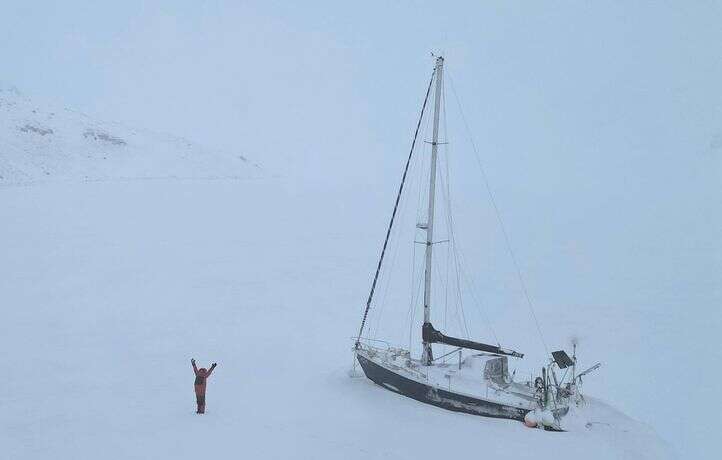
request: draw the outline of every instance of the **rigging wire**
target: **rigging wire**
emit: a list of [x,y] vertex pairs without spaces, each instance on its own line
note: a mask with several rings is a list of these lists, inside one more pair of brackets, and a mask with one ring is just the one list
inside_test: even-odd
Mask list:
[[[463,312],[463,298],[461,292],[462,278],[465,282],[470,293],[474,304],[495,340],[497,344],[500,344],[499,340],[492,323],[482,303],[477,297],[476,293],[478,290],[472,278],[468,275],[466,270],[464,269],[465,263],[463,259],[462,252],[454,230],[455,227],[453,215],[450,211],[447,215],[448,223],[450,244],[454,258],[454,264],[457,281],[457,294],[460,307]],[[445,183],[442,176],[442,193],[446,193],[450,189],[448,177]],[[450,191],[448,195],[444,195],[447,200],[448,208],[451,209]],[[467,325],[467,337],[469,336],[468,327]]]
[[[438,279],[438,283],[444,291],[449,287],[445,284],[444,280],[441,276],[441,269],[439,268],[439,264],[435,264],[433,269],[436,273]],[[447,350],[447,344],[441,344],[443,352],[445,354]],[[459,319],[458,312],[456,316],[460,323],[460,329],[463,333],[464,328]]]
[[[444,293],[444,319],[443,324],[444,330],[447,330],[448,294],[450,283],[449,278],[450,276],[451,240],[446,246],[446,281]],[[443,154],[441,157],[444,166],[442,170],[445,173],[447,186],[445,191],[447,197],[451,195],[448,189],[449,179],[449,146],[448,142],[442,143]],[[443,88],[441,102],[443,126],[443,140],[448,141],[449,136],[447,124],[446,109],[446,95],[445,88]],[[451,211],[451,203],[448,199],[446,209],[447,221]],[[460,298],[456,298],[455,306],[458,313]],[[442,194],[444,189],[444,183],[442,177]],[[447,235],[452,230],[447,226]],[[467,334],[466,338],[468,339],[468,327],[466,327]],[[445,345],[444,350],[449,350]]]
[[[380,275],[384,278],[385,285],[381,299],[379,311],[376,320],[375,328],[372,335],[370,327],[369,333],[373,336],[371,337],[375,339],[379,331],[381,322],[385,309],[394,271],[396,264],[397,256],[399,252],[400,244],[392,244],[393,247],[392,252],[391,263],[388,270],[385,271],[386,275]],[[398,214],[400,219],[398,223],[390,236],[389,241],[399,238],[402,227],[403,228],[406,218],[406,211],[409,199],[402,195],[399,207],[400,206]],[[412,170],[409,181],[409,187],[412,187],[414,180],[413,168],[415,163],[412,163],[410,167]]]
[[[461,292],[461,282],[462,278],[466,282],[473,301],[495,340],[499,345],[499,341],[493,325],[481,303],[477,298],[475,293],[477,289],[472,280],[467,274],[464,265],[462,254],[461,254],[454,230],[454,220],[452,215],[448,215],[448,225],[450,229],[449,237],[453,255],[454,255],[455,271],[457,278],[457,285],[458,297],[462,314],[463,314],[463,300]],[[468,324],[466,334],[469,338]],[[442,177],[442,191],[443,189],[444,182]]]
[[[446,281],[444,295],[444,313],[443,324],[444,330],[447,330],[448,293],[450,282],[449,283],[450,269],[451,241],[446,246]],[[445,182],[448,184],[449,173],[448,160],[449,150],[447,141],[442,144],[443,152],[441,156],[444,166],[443,170],[446,176],[447,181]],[[445,92],[443,92],[441,102],[443,126],[443,139],[448,140],[448,132],[446,120],[445,99]],[[446,209],[447,219],[448,221],[448,216],[451,212],[450,200],[447,200],[448,205]],[[448,197],[449,190],[447,186],[446,193]],[[447,227],[447,234],[452,230]],[[442,190],[444,189],[443,178],[442,179]],[[445,346],[443,350],[447,350]],[[457,306],[457,312],[458,310],[458,303]]]
[[[409,307],[405,314],[408,319],[409,331],[409,351],[411,348],[414,326],[414,319],[416,315],[416,309],[414,308],[418,301],[421,290],[421,282],[423,281],[422,272],[416,270],[417,263],[416,260],[416,229],[413,233],[414,237],[411,242],[412,247],[411,256],[411,277],[409,297]],[[421,222],[422,216],[422,197],[426,192],[426,183],[419,178],[427,176],[426,148],[426,144],[421,144],[422,151],[417,155],[415,163],[417,170],[416,174],[417,180],[417,185],[416,190],[417,194],[416,211],[416,222]],[[431,117],[426,117],[420,133],[422,139],[428,134],[431,121]]]
[[507,249],[509,253],[516,271],[517,276],[525,298],[538,332],[542,343],[548,355],[550,350],[547,345],[538,320],[519,265],[508,234],[492,191],[488,177],[479,156],[478,151],[465,116],[451,76],[449,73],[449,80],[451,84],[451,88],[458,106],[460,114],[469,138],[475,158],[481,172],[487,192],[501,229]]
[[429,95],[436,71],[434,70],[431,75],[419,118],[412,143],[406,163],[396,199],[385,238],[372,284],[366,305],[356,342],[356,348],[360,347],[360,341],[370,308],[376,286],[383,262],[390,235],[398,208],[399,202],[403,191],[404,185],[415,146],[420,126],[422,122]]
[[[415,300],[415,290],[414,290],[416,274],[416,245],[415,241],[410,242],[412,246],[411,257],[411,276],[409,288],[410,290],[410,301],[406,316],[407,316],[410,325],[409,330],[409,350],[411,347],[411,330],[413,323],[413,307]],[[418,222],[418,206],[417,209],[417,213],[416,222]]]
[[448,299],[449,295],[450,277],[450,250],[450,243],[446,245],[445,281],[444,300],[444,307],[443,326],[444,330],[447,330],[447,319],[448,305],[449,301]]
[[[457,303],[457,316],[460,312],[463,318],[463,327],[461,331],[469,338],[470,334],[463,304],[463,297],[461,292],[462,276],[466,283],[472,297],[473,302],[498,345],[500,343],[492,323],[485,309],[476,296],[477,289],[473,282],[464,269],[460,246],[456,238],[454,220],[452,210],[450,179],[450,157],[448,153],[449,144],[444,144],[446,153],[442,158],[445,162],[446,180],[442,175],[440,178],[442,185],[441,189],[446,201],[446,209],[447,227],[449,234],[450,248],[454,257],[454,270],[456,277]],[[446,93],[444,89],[442,96],[442,117],[444,125],[444,131],[448,137],[446,101]]]
[[[412,346],[413,328],[416,309],[414,308],[417,304],[421,290],[421,284],[423,280],[423,271],[416,271],[417,265],[416,259],[417,249],[417,244],[414,237],[412,243],[413,247],[412,252],[412,276],[410,288],[410,302],[407,312],[409,331],[409,351]],[[422,151],[416,162],[418,166],[417,177],[417,199],[416,222],[422,222],[422,197],[428,195],[427,183],[420,178],[427,176],[430,165],[426,160],[428,158],[427,151],[427,144],[422,144]],[[429,126],[431,122],[431,118],[427,116],[421,131],[421,138],[424,139],[429,132]],[[415,279],[418,275],[418,280]]]
[[[411,350],[412,341],[413,333],[413,323],[416,309],[411,308],[410,314],[409,331],[409,350]],[[424,277],[419,276],[415,291],[412,299],[412,305],[418,301],[418,295],[421,290],[421,285]]]
[[[398,241],[401,236],[401,231],[404,227],[407,217],[409,205],[411,198],[408,191],[407,194],[402,196],[398,213],[399,221],[392,233],[389,240],[393,247],[392,252],[391,264],[388,269],[383,271],[380,276],[380,283],[386,285],[382,289],[384,293],[381,299],[379,313],[376,318],[375,327],[372,335],[370,327],[369,332],[375,340],[379,332],[382,318],[386,308],[388,295],[392,284],[392,279],[401,244],[393,244],[394,240]],[[424,174],[417,174],[416,170],[424,167],[418,159],[420,155],[417,153],[416,157],[412,159],[409,169],[407,190],[413,190],[415,185]],[[412,275],[410,287],[413,296],[414,275],[415,267],[416,244],[412,244],[412,258],[411,263],[412,271]],[[430,117],[426,117],[419,132],[422,139],[428,133],[430,121]],[[419,192],[417,207],[417,222],[421,206],[421,193]],[[413,308],[414,302],[412,301],[409,308]],[[421,188],[418,185],[417,190]]]
[[[455,242],[451,240],[454,233],[450,186],[450,171],[449,148],[448,142],[443,143],[444,154],[441,158],[443,162],[445,175],[440,175],[442,194],[446,200],[446,208],[447,232],[449,235],[449,250],[454,246]],[[461,332],[467,339],[471,337],[463,305],[463,298],[461,294],[461,289],[458,280],[458,270],[457,273],[457,309],[456,307],[457,317],[461,323]],[[445,85],[442,89],[441,105],[444,137],[448,141],[448,131],[446,102],[447,101]],[[448,257],[447,259],[447,270],[448,268]]]
[[[468,325],[467,323],[463,308],[458,308],[458,304],[455,314],[456,313],[455,317],[458,323],[459,331],[466,336],[467,340],[469,337]],[[437,277],[442,288],[445,288],[444,281],[441,275],[439,264],[436,264],[434,267]]]

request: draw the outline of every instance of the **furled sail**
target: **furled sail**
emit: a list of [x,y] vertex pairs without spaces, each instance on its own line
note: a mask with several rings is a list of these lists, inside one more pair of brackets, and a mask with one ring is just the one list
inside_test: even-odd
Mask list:
[[424,342],[431,343],[441,343],[453,346],[497,354],[523,358],[524,355],[513,350],[505,349],[498,346],[490,345],[463,339],[456,338],[447,336],[435,329],[431,323],[428,322],[423,324],[422,331],[422,338]]

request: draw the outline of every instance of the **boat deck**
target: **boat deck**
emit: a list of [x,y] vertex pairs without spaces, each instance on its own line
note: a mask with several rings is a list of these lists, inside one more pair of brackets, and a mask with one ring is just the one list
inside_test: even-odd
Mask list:
[[481,354],[466,357],[461,363],[461,367],[456,363],[435,363],[430,366],[423,366],[419,360],[411,359],[408,351],[394,348],[384,349],[366,347],[359,351],[363,356],[381,366],[405,377],[426,385],[474,398],[515,407],[526,410],[532,410],[538,406],[534,389],[530,384],[513,382],[501,378],[485,377],[485,365],[491,360],[499,359],[497,355]]

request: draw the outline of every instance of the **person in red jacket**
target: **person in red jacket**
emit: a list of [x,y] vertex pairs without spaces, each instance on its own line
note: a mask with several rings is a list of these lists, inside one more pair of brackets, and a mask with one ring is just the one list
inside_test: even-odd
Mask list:
[[204,414],[205,410],[205,402],[206,382],[217,365],[214,362],[208,371],[204,368],[197,369],[195,360],[191,359],[192,366],[196,377],[195,379],[194,386],[197,403],[197,414]]

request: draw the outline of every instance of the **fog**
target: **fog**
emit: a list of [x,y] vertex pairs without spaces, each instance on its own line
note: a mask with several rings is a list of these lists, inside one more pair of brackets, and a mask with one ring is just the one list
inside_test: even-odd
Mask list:
[[[596,394],[651,425],[687,459],[713,455],[722,353],[716,339],[722,324],[722,197],[719,189],[722,178],[722,3],[718,2],[537,2],[503,1],[450,3],[380,2],[340,3],[184,1],[128,1],[120,2],[4,2],[0,16],[0,81],[32,96],[82,110],[91,116],[180,135],[212,148],[236,151],[261,164],[265,172],[309,197],[307,206],[324,211],[329,224],[350,219],[382,238],[432,67],[431,52],[445,55],[448,74],[446,98],[448,155],[454,155],[460,223],[467,223],[468,255],[488,277],[484,292],[515,281],[464,123],[468,124],[545,331],[565,335],[549,345],[562,348],[571,334],[589,337],[591,349],[607,354],[593,357],[605,362],[607,378],[591,385]],[[492,314],[507,319],[504,305],[524,303],[517,288],[511,299],[489,293]],[[638,327],[596,332],[593,316],[610,316]],[[554,316],[579,314],[578,330],[555,330]],[[379,247],[353,249],[368,252],[368,285]],[[513,325],[498,320],[496,333],[516,338]],[[338,307],[361,310],[364,298],[358,304]],[[455,96],[462,102],[464,117],[460,117]]]

